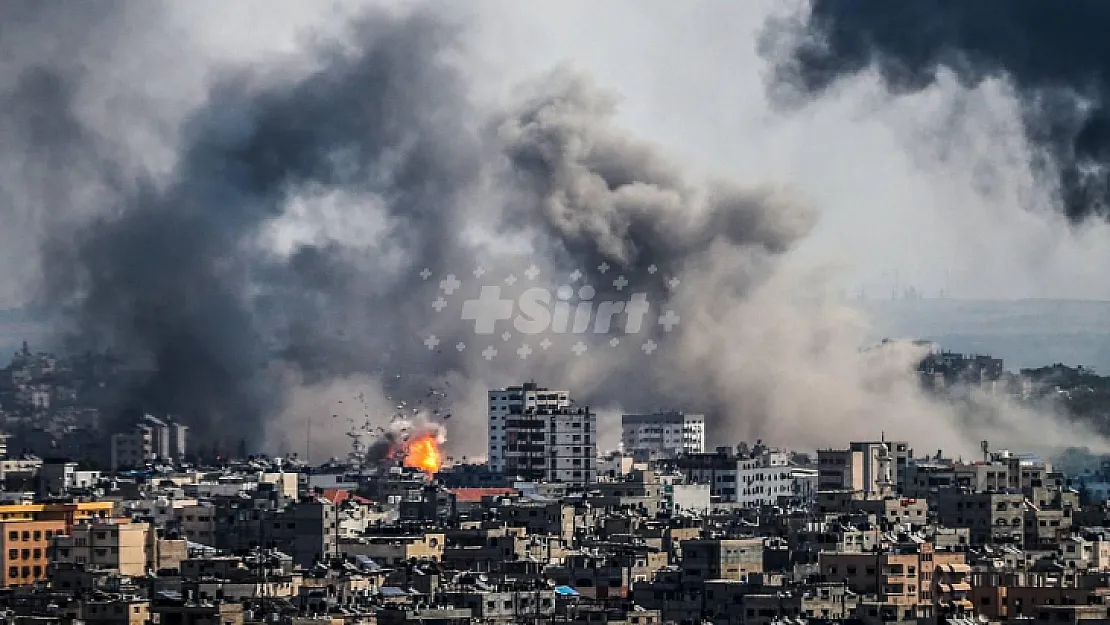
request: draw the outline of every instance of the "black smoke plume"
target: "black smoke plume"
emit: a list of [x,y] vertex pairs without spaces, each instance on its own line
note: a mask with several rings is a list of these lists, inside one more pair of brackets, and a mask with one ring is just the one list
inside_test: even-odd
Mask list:
[[932,84],[940,67],[953,71],[969,86],[991,77],[1010,78],[1023,97],[1026,132],[1045,152],[1041,162],[1060,189],[1062,210],[1073,219],[1108,215],[1110,139],[1110,43],[1100,30],[1110,16],[1110,5],[1094,0],[1057,3],[1040,0],[987,0],[971,2],[956,0],[927,0],[916,2],[876,2],[845,0],[814,0],[807,26],[811,36],[798,40],[793,56],[781,65],[774,80],[786,80],[815,96],[839,79],[874,65],[894,90],[915,92]]
[[[547,386],[570,389],[582,404],[643,410],[675,407],[708,415],[716,435],[773,437],[803,446],[869,434],[879,418],[893,431],[963,441],[948,414],[916,391],[913,350],[861,354],[853,315],[827,303],[781,261],[815,224],[815,210],[775,186],[699,180],[615,123],[616,100],[589,80],[564,68],[540,77],[517,97],[489,110],[472,102],[458,23],[439,11],[366,11],[336,38],[316,40],[304,61],[222,66],[199,100],[178,120],[145,100],[141,81],[101,84],[120,57],[97,48],[131,40],[114,29],[145,33],[164,19],[157,7],[107,4],[118,13],[86,24],[95,37],[68,37],[82,22],[84,10],[57,3],[27,15],[7,13],[19,27],[1,31],[47,47],[51,53],[16,57],[0,73],[0,127],[14,129],[0,177],[10,238],[33,250],[38,302],[61,317],[58,327],[75,346],[112,350],[137,368],[137,381],[120,403],[172,414],[189,424],[205,448],[247,441],[253,450],[307,449],[335,453],[318,439],[344,440],[344,424],[381,421],[400,409],[446,425],[448,442],[471,454],[485,449],[485,389],[534,378]],[[566,286],[580,270],[601,299],[620,299],[637,290],[652,298],[643,336],[581,333],[547,348],[505,323],[490,337],[469,333],[456,308],[442,314],[434,305],[446,275],[464,278],[466,289],[518,279],[533,264],[544,287]],[[416,401],[438,392],[454,400],[432,410]],[[90,114],[85,100],[99,89],[109,104]],[[665,310],[682,320],[676,327],[655,323]],[[1037,421],[1023,417],[1013,430],[1023,437]],[[811,298],[800,303],[791,299],[800,286]]]

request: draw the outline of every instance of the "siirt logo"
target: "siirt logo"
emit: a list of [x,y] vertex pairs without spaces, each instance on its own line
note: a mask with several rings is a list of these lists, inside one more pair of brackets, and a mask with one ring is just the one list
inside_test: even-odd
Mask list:
[[571,286],[560,286],[553,295],[548,289],[537,287],[526,289],[516,300],[502,298],[500,286],[483,286],[477,299],[468,299],[463,303],[461,316],[464,321],[473,321],[476,335],[489,335],[495,332],[497,322],[511,320],[515,329],[523,334],[534,335],[544,332],[582,334],[591,330],[598,334],[610,333],[615,318],[624,313],[624,334],[638,334],[650,307],[645,293],[632,293],[627,301],[593,301],[597,291],[587,284],[577,290],[578,302],[572,307],[570,301],[576,293]]

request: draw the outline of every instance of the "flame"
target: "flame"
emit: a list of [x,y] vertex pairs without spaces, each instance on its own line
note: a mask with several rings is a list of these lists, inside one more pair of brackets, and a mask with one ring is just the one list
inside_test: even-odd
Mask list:
[[407,467],[419,469],[430,475],[437,473],[443,464],[437,434],[433,432],[425,432],[412,437],[404,443],[404,457],[403,464]]

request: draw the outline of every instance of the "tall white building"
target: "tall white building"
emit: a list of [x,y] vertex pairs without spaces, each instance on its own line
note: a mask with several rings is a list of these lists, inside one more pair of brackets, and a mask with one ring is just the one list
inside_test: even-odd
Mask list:
[[705,438],[704,416],[700,414],[690,414],[674,411],[650,414],[628,414],[622,416],[622,448],[624,452],[638,458],[673,457],[682,454],[703,453]]
[[519,386],[489,391],[489,463],[492,471],[526,479],[582,485],[596,481],[596,414],[587,407],[573,407],[568,391],[542,389],[532,381]]

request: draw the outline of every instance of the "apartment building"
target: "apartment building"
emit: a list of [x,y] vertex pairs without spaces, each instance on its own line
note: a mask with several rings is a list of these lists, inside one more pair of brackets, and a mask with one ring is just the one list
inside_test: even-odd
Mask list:
[[131,431],[114,434],[111,439],[111,467],[114,471],[126,468],[142,467],[148,463],[156,461],[180,461],[186,453],[188,426],[166,421],[146,414]]
[[66,528],[64,518],[45,520],[30,520],[20,519],[0,521],[0,567],[0,585],[7,587],[31,585],[47,580],[49,573],[49,555],[51,542],[56,535],[64,534]]
[[912,451],[906,442],[893,441],[851,442],[848,449],[827,449],[818,451],[818,490],[843,490],[855,492],[863,498],[884,498],[893,494],[899,487],[900,481],[906,473]]
[[144,625],[150,622],[150,601],[136,596],[127,596],[103,600],[94,600],[83,603],[80,614],[81,620],[90,625]]
[[876,519],[887,525],[907,525],[920,527],[927,525],[929,507],[926,499],[891,497],[880,499],[859,499],[854,497],[852,492],[844,491],[824,491],[818,496],[817,511],[824,514],[843,514],[857,511],[875,515]]
[[216,541],[217,525],[216,520],[217,510],[210,502],[201,502],[183,505],[179,507],[175,506],[172,511],[174,519],[182,535],[191,541],[205,545],[214,545]]
[[314,501],[303,501],[278,509],[245,509],[235,506],[233,501],[223,500],[216,502],[210,510],[199,507],[182,508],[187,525],[191,511],[193,518],[192,532],[211,532],[213,536],[210,546],[220,549],[237,551],[261,545],[277,549],[291,556],[298,566],[310,567],[336,553],[339,532],[337,504],[319,498]]
[[38,491],[40,495],[53,496],[62,495],[74,489],[88,489],[96,486],[101,477],[101,472],[90,470],[79,470],[77,462],[58,460],[46,460],[40,467],[38,473]]
[[723,539],[685,540],[681,542],[682,564],[683,573],[692,578],[702,580],[723,580],[746,581],[749,575],[763,573],[764,538],[751,538],[749,539]]
[[79,525],[72,528],[68,535],[56,535],[53,542],[53,563],[57,565],[71,565],[113,571],[120,575],[140,577],[146,573],[148,566],[148,548],[150,544],[150,526],[145,523],[134,523],[127,519],[108,519]]
[[446,543],[446,535],[442,533],[424,533],[407,535],[397,534],[369,535],[351,539],[346,539],[339,543],[339,551],[343,554],[349,556],[361,555],[371,558],[376,562],[389,566],[401,565],[413,559],[432,559],[442,562]]
[[1102,532],[1085,531],[1079,534],[1073,535],[1060,541],[1059,548],[1061,559],[1065,567],[1070,570],[1088,570],[1103,571],[1110,570],[1110,537]]
[[689,483],[710,484],[711,496],[722,503],[734,503],[749,507],[778,504],[782,498],[796,497],[801,493],[799,469],[791,465],[789,452],[757,446],[749,455],[736,455],[728,448],[718,448],[715,453],[690,454],[675,460],[674,465]]
[[631,455],[638,460],[646,460],[663,457],[673,457],[683,454],[703,453],[705,444],[705,431],[704,414],[688,414],[676,411],[669,411],[649,414],[627,414],[622,416],[622,430],[621,443],[623,453]]
[[[533,381],[519,386],[489,391],[488,450],[488,460],[492,471],[505,474],[509,457],[517,457],[522,453],[519,449],[509,450],[510,429],[508,425],[510,418],[517,419],[528,410],[537,408],[554,409],[569,408],[571,402],[568,391],[555,391],[538,387]],[[533,440],[518,428],[513,428],[512,432],[515,446]],[[537,444],[546,443],[546,438],[542,438],[543,432],[536,432],[534,437]]]
[[489,460],[492,471],[525,479],[582,486],[596,481],[596,414],[587,407],[574,407],[567,391],[553,391],[529,382],[517,387],[489,391]]
[[933,587],[934,591],[934,614],[938,619],[938,623],[941,618],[956,618],[965,617],[974,613],[975,606],[970,599],[972,588],[970,582],[971,568],[967,563],[956,563],[937,564],[934,569]]
[[951,527],[965,527],[969,529],[971,546],[980,546],[990,543],[1001,543],[1022,546],[1024,539],[1024,523],[1025,499],[1021,493],[972,493],[955,491],[942,493],[937,496],[937,519],[941,524]]
[[819,555],[819,568],[822,579],[827,582],[844,583],[854,592],[875,596],[878,604],[892,607],[899,617],[909,619],[925,617],[932,615],[937,587],[935,577],[937,569],[967,571],[966,555],[962,552],[937,551],[932,543],[910,540],[903,544],[893,545],[886,550],[867,553],[840,553],[824,552]]
[[108,518],[112,516],[114,505],[111,501],[95,502],[15,504],[0,505],[0,522],[15,521],[61,521],[66,530],[78,523],[91,520]]

